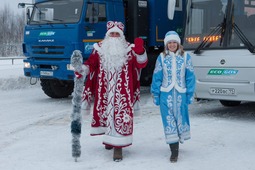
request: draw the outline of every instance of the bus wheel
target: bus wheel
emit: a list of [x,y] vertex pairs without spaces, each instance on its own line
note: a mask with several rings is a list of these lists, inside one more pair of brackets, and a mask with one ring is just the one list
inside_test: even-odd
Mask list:
[[40,79],[41,83],[40,82],[42,89],[46,95],[52,98],[66,98],[70,95],[72,94],[74,86],[73,81],[64,81],[53,79]]
[[241,101],[234,101],[224,100],[220,100],[220,103],[224,106],[231,107],[240,105]]

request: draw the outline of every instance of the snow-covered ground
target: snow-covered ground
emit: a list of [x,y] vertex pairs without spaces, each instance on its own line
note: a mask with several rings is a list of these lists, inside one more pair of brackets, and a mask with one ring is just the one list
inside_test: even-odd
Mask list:
[[255,129],[255,103],[245,103],[237,107],[231,108],[227,108],[220,105],[218,101],[199,101],[189,106],[192,139],[180,145],[180,154],[178,162],[173,164],[169,162],[170,153],[169,148],[165,143],[159,110],[152,102],[148,88],[143,87],[141,102],[142,109],[140,115],[135,117],[134,123],[134,136],[133,145],[123,149],[124,160],[120,162],[116,162],[112,161],[112,151],[105,150],[102,144],[102,136],[93,137],[89,135],[91,115],[84,115],[81,138],[82,154],[77,163],[75,162],[71,155],[70,115],[72,110],[71,97],[67,99],[52,99],[46,96],[41,90],[39,85],[33,86],[29,85],[29,79],[23,76],[23,68],[22,60],[15,60],[15,64],[11,66],[11,61],[4,61],[0,60],[0,137],[0,170],[97,170],[101,169],[106,170],[129,170],[133,169],[138,170],[208,170],[255,170],[255,137],[254,133]]
[[24,76],[23,73],[23,60],[21,59],[17,59],[13,61],[13,65],[12,62],[12,60],[0,60],[0,90],[9,90],[26,88],[31,87],[30,84],[30,78]]

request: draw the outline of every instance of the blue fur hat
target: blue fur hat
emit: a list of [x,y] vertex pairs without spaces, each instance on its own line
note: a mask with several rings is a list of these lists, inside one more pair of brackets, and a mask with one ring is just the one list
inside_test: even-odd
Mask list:
[[164,40],[164,44],[165,46],[169,43],[167,42],[173,41],[178,43],[179,45],[181,42],[180,38],[178,34],[179,33],[177,33],[174,31],[168,31],[165,36]]

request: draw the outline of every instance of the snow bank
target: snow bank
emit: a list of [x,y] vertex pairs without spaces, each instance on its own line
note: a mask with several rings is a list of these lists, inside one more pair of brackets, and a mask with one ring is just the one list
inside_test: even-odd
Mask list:
[[[23,60],[19,60],[15,60],[14,61],[13,65],[11,60],[0,60],[0,90],[4,90],[4,91],[16,89],[21,89],[35,87],[30,84],[30,79],[29,77],[25,77],[23,71]],[[37,82],[36,86],[39,86],[39,83]],[[33,83],[35,80],[36,79],[33,79]]]

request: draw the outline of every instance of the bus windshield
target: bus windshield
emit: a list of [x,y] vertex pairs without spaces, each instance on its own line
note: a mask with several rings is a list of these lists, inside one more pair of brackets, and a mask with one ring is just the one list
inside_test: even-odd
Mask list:
[[62,23],[60,24],[67,23],[77,23],[80,19],[81,14],[84,0],[64,0],[58,1],[60,0],[55,0],[53,1],[48,1],[40,3],[35,4],[33,10],[29,24],[33,25],[34,24],[51,24]]
[[247,48],[247,43],[254,47],[255,43],[255,0],[190,0],[187,6],[187,18],[186,23],[184,41],[183,41],[185,49],[195,50],[200,45],[204,42],[203,49],[223,49],[230,49]]

